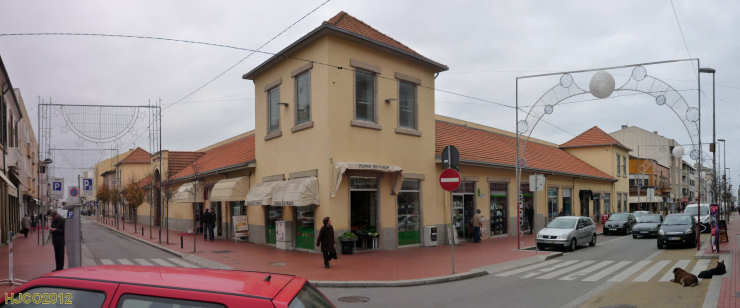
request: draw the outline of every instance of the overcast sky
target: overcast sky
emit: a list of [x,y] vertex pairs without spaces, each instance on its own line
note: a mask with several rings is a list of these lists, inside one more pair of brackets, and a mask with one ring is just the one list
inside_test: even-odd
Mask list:
[[[740,27],[740,3],[674,0],[676,12],[685,37],[685,44],[670,1],[629,1],[607,2],[579,1],[473,1],[461,3],[446,1],[405,2],[332,0],[262,49],[274,53],[343,10],[428,57],[450,67],[437,78],[435,87],[505,104],[515,104],[515,76],[684,58],[699,57],[702,65],[717,69],[717,137],[728,139],[728,166],[734,170],[733,183],[740,183],[740,161],[733,159],[740,147],[737,117],[740,107],[732,98],[740,94],[740,70],[736,62],[740,49],[737,32]],[[48,97],[61,104],[139,105],[160,99],[167,106],[223,71],[248,53],[244,51],[180,43],[137,39],[47,36],[43,37],[0,37],[0,52],[15,88],[20,88],[35,126],[37,97]],[[325,0],[302,1],[0,1],[0,33],[43,32],[81,32],[157,36],[257,48]],[[193,150],[254,128],[254,88],[252,82],[241,79],[241,75],[269,57],[257,53],[213,83],[182,102],[163,111],[163,147],[172,150]],[[558,106],[547,122],[539,125],[533,135],[560,144],[596,124],[607,132],[618,130],[621,124],[636,125],[688,144],[688,134],[674,114],[648,96],[636,95]],[[468,98],[436,92],[436,113],[513,131],[515,115],[510,109]],[[695,66],[690,62],[647,68],[650,74],[665,81],[684,94],[690,104],[697,104]],[[711,141],[711,77],[702,77],[702,134],[704,142]],[[546,78],[521,82],[520,102],[526,106],[558,80]],[[137,140],[127,140],[115,147],[148,146],[145,124],[134,129]],[[83,160],[95,160],[95,155],[66,154],[69,167]],[[617,84],[628,78],[629,71],[613,71]],[[81,142],[60,138],[55,146],[75,146]],[[587,87],[590,73],[575,77],[582,87]],[[592,99],[588,94],[572,100]]]

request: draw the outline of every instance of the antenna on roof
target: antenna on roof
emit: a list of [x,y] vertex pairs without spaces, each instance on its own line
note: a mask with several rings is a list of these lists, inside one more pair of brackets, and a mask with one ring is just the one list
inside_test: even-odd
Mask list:
[[271,274],[268,274],[267,277],[265,277],[264,281],[269,282],[271,279]]

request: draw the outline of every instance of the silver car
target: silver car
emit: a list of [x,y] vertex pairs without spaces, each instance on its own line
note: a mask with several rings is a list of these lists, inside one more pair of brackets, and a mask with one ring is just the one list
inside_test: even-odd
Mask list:
[[543,229],[537,233],[536,241],[538,250],[543,250],[549,247],[562,248],[572,251],[579,247],[587,244],[594,247],[596,243],[596,232],[594,224],[590,217],[574,216],[562,216],[554,219]]

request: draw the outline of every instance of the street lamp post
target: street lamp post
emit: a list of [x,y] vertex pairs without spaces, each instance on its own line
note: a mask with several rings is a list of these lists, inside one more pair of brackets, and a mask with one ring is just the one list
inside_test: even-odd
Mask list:
[[712,203],[717,203],[717,193],[718,189],[717,184],[716,156],[716,141],[717,143],[716,134],[716,119],[715,88],[715,76],[716,70],[712,68],[699,68],[699,73],[708,73],[712,74],[713,87],[713,91],[712,96],[713,102],[712,106],[713,112],[712,120],[713,128],[713,141],[711,147],[712,152],[713,170],[713,197]]
[[[724,171],[724,173],[720,190],[720,193],[721,199],[719,199],[721,206],[720,208],[724,208],[725,213],[727,210],[725,195],[726,189],[725,190],[726,178],[726,171]],[[723,153],[722,155],[724,159],[724,162],[720,164],[726,167],[726,139],[719,138],[721,139],[717,139],[717,141],[722,143],[723,149]],[[722,171],[722,169],[719,170]]]

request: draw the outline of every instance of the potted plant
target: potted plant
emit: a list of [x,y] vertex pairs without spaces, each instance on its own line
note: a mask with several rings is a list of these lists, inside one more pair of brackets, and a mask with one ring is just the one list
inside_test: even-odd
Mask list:
[[352,232],[345,232],[340,236],[341,248],[342,254],[353,254],[355,243],[357,241],[358,237]]

